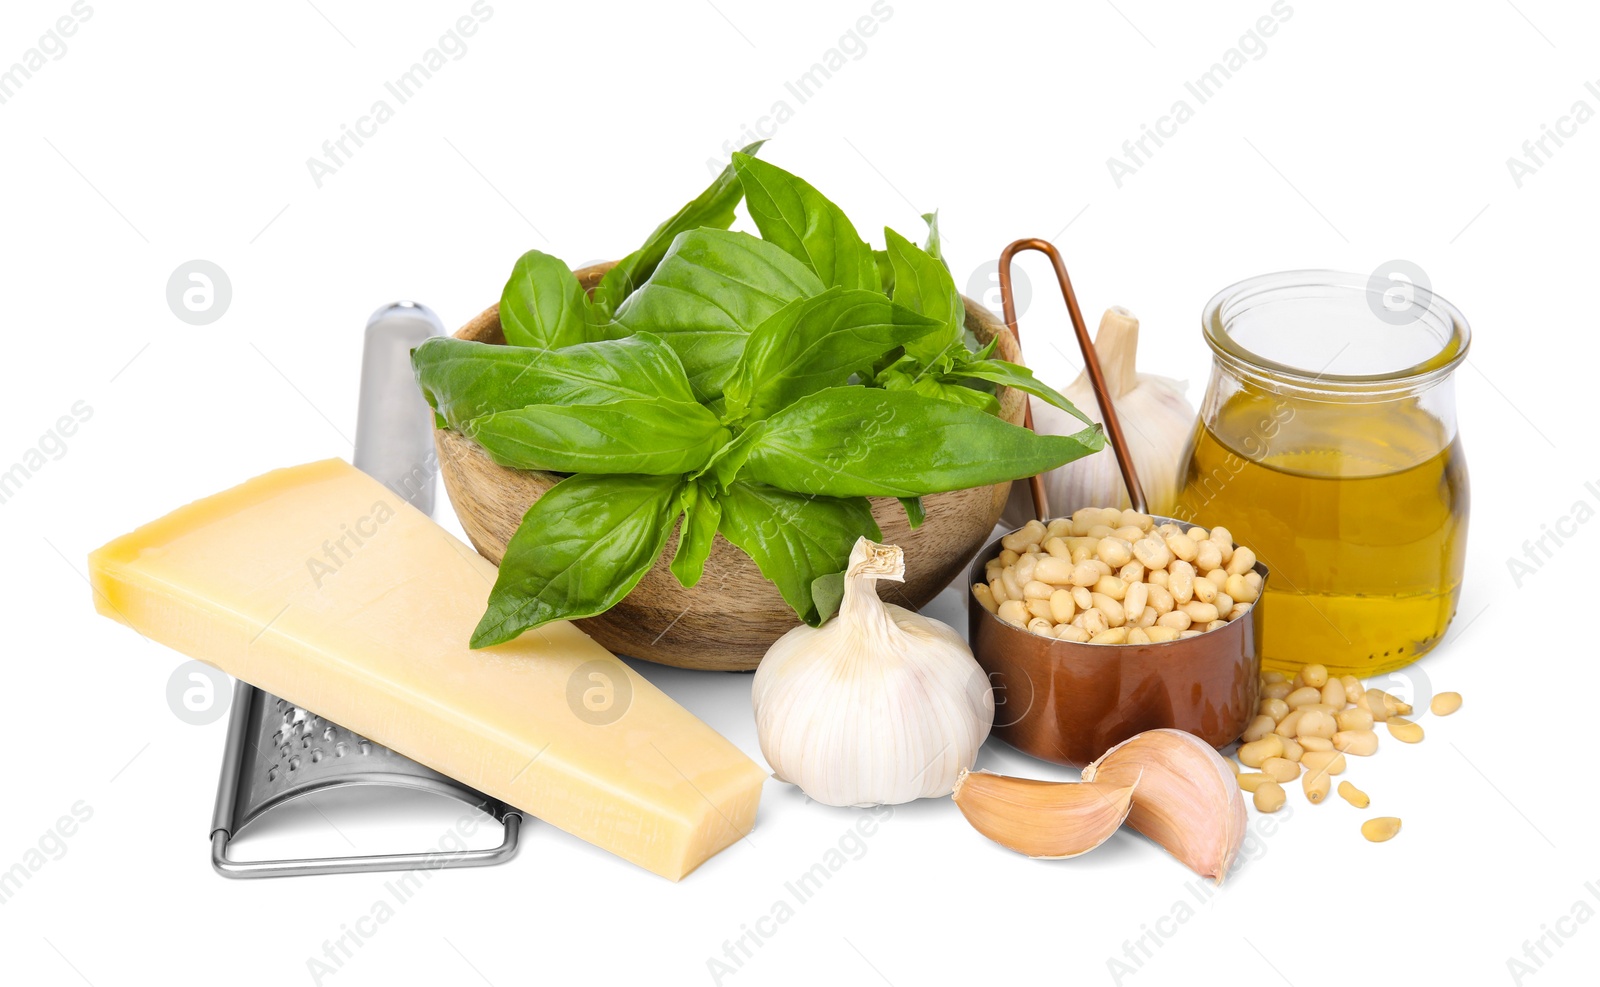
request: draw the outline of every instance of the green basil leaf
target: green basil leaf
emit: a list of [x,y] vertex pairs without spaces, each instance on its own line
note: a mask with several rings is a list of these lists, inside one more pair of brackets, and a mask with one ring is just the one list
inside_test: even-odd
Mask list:
[[907,515],[909,526],[914,530],[920,527],[926,519],[926,513],[921,498],[917,497],[907,498],[898,498]]
[[654,400],[628,400],[599,405],[529,405],[465,421],[461,431],[484,448],[495,462],[507,467],[572,473],[678,475],[700,469],[733,435],[712,413],[697,403]]
[[845,383],[853,374],[868,371],[881,355],[940,330],[942,324],[893,302],[875,290],[833,288],[812,298],[798,299],[778,311],[752,331],[725,388],[727,419],[762,419],[806,394]]
[[633,294],[617,313],[617,322],[628,331],[658,333],[679,356],[698,400],[708,401],[718,397],[750,330],[796,299],[819,294],[825,287],[807,267],[780,248],[747,234],[705,229],[680,234],[648,282]]
[[586,341],[590,319],[588,298],[571,271],[560,259],[536,250],[530,250],[519,258],[501,296],[499,315],[508,344],[546,350],[559,348]]
[[722,507],[713,494],[698,484],[690,484],[684,492],[684,515],[679,531],[677,547],[671,565],[671,570],[683,588],[692,588],[701,578],[720,524]]
[[831,618],[841,608],[844,591],[844,579],[845,573],[841,571],[820,576],[813,580],[811,588],[811,595],[816,608],[817,625],[821,625]]
[[889,256],[895,272],[893,301],[938,322],[942,328],[938,333],[931,333],[906,346],[906,353],[929,365],[934,365],[947,352],[962,345],[962,331],[965,315],[963,302],[948,269],[941,261],[918,248],[887,226],[885,232]]
[[870,250],[843,212],[810,184],[784,170],[744,154],[734,154],[733,162],[744,190],[747,207],[764,240],[780,246],[809,267],[827,286],[880,290],[877,267]]
[[1103,448],[1104,437],[1097,425],[1071,436],[1038,435],[974,408],[909,392],[850,386],[823,390],[802,398],[768,419],[759,439],[753,443],[742,476],[796,493],[841,497],[870,496],[911,497],[1002,482],[1038,474]]
[[932,212],[921,216],[928,228],[928,233],[924,250],[928,254],[937,259],[948,269],[948,261],[943,257],[938,222],[938,209]]
[[908,391],[940,400],[950,401],[979,409],[991,415],[998,415],[1001,404],[992,393],[949,380],[943,375],[919,365],[914,358],[907,357],[877,374],[875,385],[891,391]]
[[525,631],[554,620],[588,617],[606,611],[628,594],[660,555],[679,503],[681,481],[678,477],[577,475],[561,481],[532,505],[509,543],[484,614],[472,636],[471,647],[482,648],[509,641]]
[[880,290],[885,294],[892,295],[895,281],[894,270],[887,250],[874,249],[872,253],[874,261],[878,271]]
[[[736,206],[743,196],[743,188],[731,161],[704,191],[655,229],[639,249],[628,255],[604,275],[593,296],[594,305],[604,313],[614,313],[629,295],[650,278],[677,236],[684,232],[703,227],[726,229],[734,222]],[[741,154],[755,155],[765,141],[757,141],[742,149]]]
[[425,398],[452,428],[487,414],[537,404],[599,404],[630,399],[692,402],[696,399],[679,358],[660,338],[647,332],[622,339],[583,343],[552,351],[479,343],[447,337],[431,338],[412,352],[413,368]]
[[813,627],[820,622],[811,586],[820,575],[843,571],[858,537],[882,538],[868,501],[863,498],[806,497],[755,483],[741,481],[733,483],[718,499],[722,507],[720,534],[755,560],[763,575],[774,583],[794,612]]
[[1037,397],[1091,425],[1093,421],[1077,409],[1072,402],[1053,388],[1036,378],[1029,369],[1020,365],[997,359],[974,359],[957,363],[950,372],[951,376],[973,378],[1011,387]]

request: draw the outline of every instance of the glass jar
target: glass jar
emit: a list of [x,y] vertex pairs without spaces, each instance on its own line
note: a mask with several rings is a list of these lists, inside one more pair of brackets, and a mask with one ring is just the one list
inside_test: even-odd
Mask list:
[[1188,466],[1174,515],[1204,526],[1224,525],[1269,567],[1262,647],[1264,667],[1287,672],[1316,661],[1335,674],[1374,675],[1406,665],[1438,644],[1456,610],[1464,567],[1469,507],[1468,471],[1457,431],[1453,375],[1468,351],[1470,330],[1460,311],[1424,287],[1329,271],[1297,271],[1260,276],[1229,287],[1211,300],[1203,313],[1203,333],[1214,355],[1213,368],[1187,458]]

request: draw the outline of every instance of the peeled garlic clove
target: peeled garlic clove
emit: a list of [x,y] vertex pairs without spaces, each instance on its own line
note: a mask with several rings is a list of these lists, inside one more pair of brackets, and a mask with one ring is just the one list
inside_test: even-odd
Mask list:
[[1144,732],[1118,745],[1082,770],[1085,782],[1101,781],[1120,786],[1137,786],[1128,823],[1161,846],[1196,873],[1221,883],[1228,873],[1245,836],[1247,815],[1241,790],[1226,762],[1210,745],[1188,733],[1168,728]]
[[990,773],[962,771],[952,796],[969,823],[986,837],[1010,849],[1035,858],[1063,859],[1083,854],[1105,842],[1120,827],[1132,808],[1134,788],[1096,782],[1064,783],[1002,776]]

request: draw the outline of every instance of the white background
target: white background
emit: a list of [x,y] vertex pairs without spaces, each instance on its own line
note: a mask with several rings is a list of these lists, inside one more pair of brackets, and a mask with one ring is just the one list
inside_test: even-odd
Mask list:
[[[1145,368],[1189,380],[1196,401],[1208,371],[1196,314],[1218,288],[1262,271],[1415,261],[1475,325],[1474,350],[1457,383],[1476,500],[1461,617],[1415,678],[1468,697],[1418,748],[1389,742],[1350,775],[1406,827],[1393,843],[1368,845],[1348,804],[1307,805],[1298,793],[1222,891],[1201,904],[1193,875],[1131,831],[1077,861],[1032,862],[985,842],[944,799],[900,807],[832,881],[723,983],[1116,982],[1107,961],[1147,932],[1160,944],[1124,984],[1188,983],[1197,978],[1302,986],[1358,979],[1516,982],[1506,962],[1543,934],[1552,954],[1524,984],[1593,982],[1600,923],[1570,918],[1600,873],[1593,837],[1594,564],[1600,525],[1585,526],[1518,588],[1505,562],[1581,502],[1600,503],[1594,434],[1597,120],[1583,125],[1519,189],[1505,162],[1582,100],[1600,112],[1600,10],[1553,0],[1399,3],[1290,1],[1293,17],[1202,107],[1183,90],[1270,11],[1271,0],[938,4],[891,0],[875,34],[803,105],[786,88],[871,12],[870,0],[818,0],[786,10],[749,0],[590,5],[492,3],[492,15],[449,62],[319,189],[305,165],[470,9],[470,1],[92,4],[92,16],[0,109],[0,274],[6,312],[0,467],[21,459],[80,400],[94,414],[0,510],[4,539],[6,766],[0,806],[0,870],[12,866],[80,800],[94,814],[0,911],[0,978],[10,983],[308,984],[308,961],[385,896],[383,875],[229,883],[210,872],[206,839],[225,721],[192,727],[168,711],[165,686],[182,658],[94,615],[83,575],[87,551],[137,524],[270,468],[351,452],[362,323],[380,303],[424,300],[453,328],[494,300],[515,256],[534,246],[578,263],[624,254],[709,179],[707,163],[783,99],[792,111],[764,155],[818,184],[878,243],[884,223],[917,238],[920,212],[940,207],[949,255],[963,285],[1015,237],[1048,236],[1064,251],[1089,318],[1118,303],[1143,317]],[[324,983],[713,983],[708,966],[862,815],[818,806],[772,781],[752,836],[674,885],[535,822],[511,865],[436,875]],[[445,833],[457,810],[414,806],[398,833],[361,823],[360,810],[331,801],[258,836],[254,849],[404,850]],[[756,758],[746,676],[644,669],[650,678]],[[180,323],[164,300],[168,275],[195,257],[218,263],[232,279],[231,307],[209,327]],[[1022,322],[1031,363],[1064,384],[1077,365],[1044,343],[1067,326],[1038,258],[1026,259],[1035,297]],[[20,56],[70,8],[70,0],[9,0],[0,11],[0,68]],[[1185,97],[1196,115],[1119,189],[1105,160]],[[991,741],[984,768],[1047,778],[1072,775]]]

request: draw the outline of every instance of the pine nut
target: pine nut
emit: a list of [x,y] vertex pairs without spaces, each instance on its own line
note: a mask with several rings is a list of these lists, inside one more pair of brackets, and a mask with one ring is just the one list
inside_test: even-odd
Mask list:
[[1375,843],[1385,842],[1397,835],[1401,827],[1401,819],[1394,817],[1378,817],[1367,821],[1362,824],[1361,831],[1364,837],[1368,840]]
[[1329,713],[1317,709],[1303,711],[1302,716],[1296,728],[1296,736],[1301,739],[1310,738],[1331,738],[1336,731],[1336,723],[1334,719]]
[[1421,725],[1398,716],[1394,716],[1387,721],[1388,731],[1394,738],[1403,742],[1413,744],[1421,742],[1424,738],[1424,731]]
[[1126,614],[1122,605],[1117,599],[1096,591],[1092,596],[1094,607],[1100,610],[1105,616],[1108,627],[1119,627],[1126,623]]
[[1136,617],[1144,611],[1148,600],[1148,585],[1142,582],[1135,582],[1130,584],[1125,584],[1125,591],[1122,601],[1125,611],[1131,616]]
[[991,613],[997,613],[998,605],[988,585],[981,583],[977,583],[972,586],[974,596],[981,605]]
[[1280,720],[1274,732],[1281,737],[1295,737],[1299,721],[1304,714],[1302,710],[1292,709],[1284,718]]
[[1039,617],[1035,617],[1030,620],[1026,626],[1030,632],[1052,636],[1054,624],[1049,618]]
[[1242,576],[1230,575],[1224,585],[1223,589],[1230,597],[1239,602],[1254,602],[1259,596],[1259,591],[1244,580]]
[[1269,783],[1277,783],[1265,773],[1239,773],[1237,777],[1238,783],[1242,791],[1254,793],[1263,785]]
[[1033,575],[1034,579],[1057,586],[1065,586],[1071,584],[1072,580],[1073,566],[1063,559],[1052,554],[1040,560],[1035,566]]
[[1198,543],[1196,556],[1194,560],[1197,568],[1201,571],[1207,572],[1222,567],[1221,549],[1216,543],[1208,539]]
[[1098,558],[1114,568],[1124,565],[1132,558],[1132,547],[1130,543],[1118,537],[1103,537],[1096,550]]
[[1144,565],[1136,560],[1130,562],[1119,568],[1115,574],[1126,583],[1143,585],[1145,580],[1146,572]]
[[1310,664],[1301,669],[1301,674],[1304,684],[1320,690],[1328,681],[1328,671],[1323,664]]
[[1286,697],[1287,704],[1292,709],[1320,702],[1322,697],[1319,689],[1308,685],[1297,688]]
[[1343,710],[1346,704],[1346,697],[1343,684],[1337,679],[1330,679],[1322,688],[1322,702],[1334,707],[1338,710]]
[[1110,628],[1091,637],[1088,643],[1093,644],[1127,644],[1128,634],[1127,628],[1118,626]]
[[1044,550],[1053,558],[1061,561],[1070,563],[1071,551],[1066,541],[1060,537],[1052,537],[1044,544]]
[[1069,579],[1072,585],[1086,587],[1092,586],[1100,580],[1102,573],[1087,560],[1076,565],[1070,574]]
[[1126,643],[1133,645],[1142,645],[1151,643],[1148,635],[1144,628],[1136,626],[1129,626],[1127,632]]
[[1081,611],[1089,609],[1093,606],[1092,597],[1092,593],[1087,587],[1074,585],[1071,589],[1071,594],[1076,607]]
[[1087,631],[1077,626],[1070,624],[1057,624],[1055,636],[1061,640],[1067,640],[1079,643],[1088,643],[1090,636]]
[[1253,569],[1257,561],[1255,553],[1247,547],[1240,546],[1235,548],[1233,555],[1226,567],[1226,571],[1230,574],[1243,574]]
[[1124,599],[1129,585],[1115,575],[1103,575],[1092,588],[1093,592],[1099,593],[1112,599],[1120,601]]
[[1363,710],[1353,708],[1344,710],[1336,714],[1336,721],[1340,731],[1371,731],[1374,722],[1370,713]]
[[1253,802],[1257,810],[1264,813],[1275,813],[1282,808],[1286,800],[1286,793],[1280,784],[1275,781],[1267,781],[1255,790],[1253,796]]
[[1430,705],[1430,710],[1434,715],[1447,716],[1457,711],[1462,706],[1462,696],[1456,692],[1444,692],[1435,696]]
[[1268,699],[1262,700],[1258,708],[1258,712],[1272,717],[1275,723],[1288,714],[1289,710],[1287,703],[1280,699]]
[[1214,605],[1219,592],[1215,584],[1210,579],[1197,579],[1193,585],[1193,594],[1196,601],[1207,604],[1212,604],[1213,608],[1220,611],[1220,607]]
[[1280,738],[1274,734],[1270,734],[1261,739],[1241,746],[1238,752],[1238,758],[1241,763],[1247,766],[1259,769],[1266,760],[1271,757],[1280,757],[1283,752],[1283,746]]
[[1347,702],[1354,702],[1364,691],[1358,678],[1352,675],[1345,675],[1340,677],[1340,681],[1344,687]]
[[1032,616],[1023,602],[1017,600],[1006,600],[1000,604],[997,613],[1000,618],[1019,627],[1025,627]]
[[1157,621],[1157,625],[1167,627],[1180,632],[1187,631],[1192,624],[1192,620],[1184,610],[1174,610],[1160,616]]
[[1050,604],[1048,598],[1029,597],[1024,600],[1025,605],[1032,617],[1047,618],[1051,616]]
[[1312,736],[1299,736],[1296,741],[1304,751],[1319,752],[1326,752],[1334,750],[1334,745],[1331,739]]
[[1267,685],[1287,681],[1287,679],[1282,673],[1276,672],[1267,672],[1262,675],[1262,684]]
[[1331,785],[1330,779],[1326,773],[1308,772],[1301,777],[1303,791],[1308,801],[1314,804],[1319,804],[1324,800],[1330,791]]
[[1281,784],[1294,780],[1300,775],[1301,767],[1300,763],[1281,757],[1272,757],[1265,760],[1261,766],[1262,772]]
[[1070,592],[1064,589],[1057,589],[1049,598],[1052,620],[1059,624],[1069,624],[1075,615],[1076,607]]
[[1026,583],[1023,588],[1024,599],[1044,599],[1048,600],[1056,589],[1049,584],[1035,579]]
[[1183,560],[1172,562],[1166,571],[1169,573],[1168,588],[1178,605],[1190,603],[1193,598],[1193,586],[1195,577],[1193,567]]
[[1177,639],[1180,632],[1174,628],[1161,625],[1157,623],[1144,629],[1147,635],[1152,643],[1163,643]]
[[1299,741],[1289,738],[1284,738],[1282,742],[1284,747],[1284,752],[1282,757],[1290,761],[1298,763],[1302,760],[1303,754],[1305,749]]
[[1263,714],[1255,717],[1246,728],[1240,738],[1241,742],[1248,744],[1259,740],[1273,732],[1276,726],[1276,722],[1271,716]]
[[1378,738],[1375,732],[1371,730],[1357,730],[1355,731],[1341,731],[1334,734],[1332,740],[1334,748],[1342,752],[1359,756],[1370,756],[1376,753],[1378,746]]
[[1208,623],[1218,620],[1220,615],[1214,605],[1198,601],[1194,601],[1183,605],[1181,609],[1190,616],[1191,620],[1196,623]]
[[1194,539],[1185,534],[1172,534],[1165,539],[1165,546],[1174,557],[1187,563],[1193,562],[1198,554],[1198,547]]
[[1148,605],[1152,606],[1159,614],[1164,614],[1173,610],[1176,605],[1176,602],[1166,587],[1153,582],[1146,583]]
[[1133,552],[1136,558],[1150,570],[1165,569],[1174,556],[1162,539],[1150,536],[1133,543]]
[[1366,809],[1370,803],[1370,798],[1366,793],[1360,790],[1348,781],[1341,781],[1336,792],[1350,804],[1359,809]]

